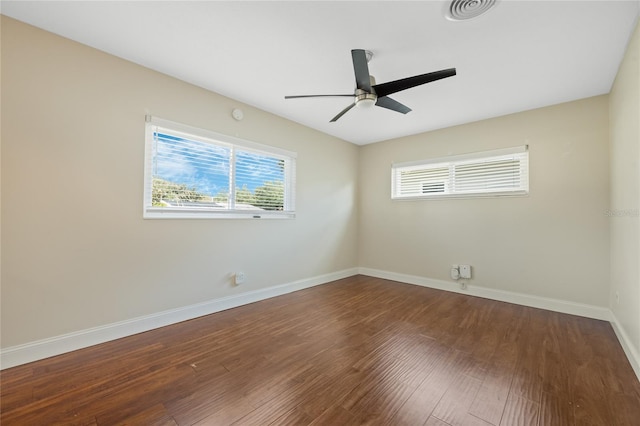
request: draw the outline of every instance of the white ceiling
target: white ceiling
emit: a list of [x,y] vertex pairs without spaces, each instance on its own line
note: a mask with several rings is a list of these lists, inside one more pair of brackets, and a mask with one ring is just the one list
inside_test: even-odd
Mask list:
[[[614,1],[530,1],[502,0],[489,12],[471,21],[455,22],[444,19],[445,1],[254,1],[161,1],[103,1],[1,1],[3,14],[213,91],[356,144],[365,144],[592,96],[609,92],[640,10],[638,0]],[[375,54],[368,67],[379,83],[452,67],[456,67],[458,75],[391,95],[414,110],[405,115],[382,108],[353,109],[334,124],[328,121],[351,102],[350,98],[320,98],[285,100],[283,95],[353,93],[355,84],[350,49],[368,49]]]

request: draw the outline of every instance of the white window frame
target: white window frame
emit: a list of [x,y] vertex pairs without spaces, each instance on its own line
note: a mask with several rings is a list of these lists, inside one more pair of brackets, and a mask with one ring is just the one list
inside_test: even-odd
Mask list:
[[[424,160],[391,164],[391,200],[413,200],[482,197],[525,196],[529,194],[529,164],[528,145],[515,147],[443,157],[433,158]],[[519,186],[509,187],[502,187],[498,189],[482,188],[468,189],[455,189],[461,186],[460,182],[456,180],[456,167],[463,166],[489,164],[500,161],[518,161],[518,171],[515,175],[519,181]],[[403,188],[402,173],[427,171],[432,169],[449,170],[444,173],[440,172],[441,176],[420,182],[414,182],[414,188],[422,187],[426,184],[440,183],[437,179],[441,179],[444,184],[444,192],[428,192],[407,189],[408,184]],[[483,183],[488,186],[501,178],[495,175],[484,181],[479,177],[475,182],[479,184]]]
[[[145,123],[145,152],[144,185],[143,218],[148,219],[286,219],[295,218],[296,159],[297,153],[271,146],[261,144],[203,129],[167,120],[153,116],[146,116]],[[152,203],[154,152],[154,134],[157,129],[161,129],[172,135],[231,149],[230,182],[228,208],[184,207],[154,207]],[[235,208],[235,193],[234,160],[236,150],[258,154],[284,160],[284,210],[244,210]]]

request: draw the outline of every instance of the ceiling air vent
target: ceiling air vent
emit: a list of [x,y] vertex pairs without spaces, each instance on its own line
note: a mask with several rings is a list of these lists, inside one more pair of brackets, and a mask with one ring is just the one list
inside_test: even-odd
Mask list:
[[473,19],[488,11],[496,5],[497,0],[452,0],[450,4],[446,6],[445,15],[447,19],[454,21],[460,21]]

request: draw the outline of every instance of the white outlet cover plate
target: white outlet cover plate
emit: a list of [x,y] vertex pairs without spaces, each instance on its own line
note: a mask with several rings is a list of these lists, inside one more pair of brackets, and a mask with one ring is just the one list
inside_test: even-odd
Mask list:
[[460,271],[460,277],[463,278],[470,279],[471,277],[471,269],[470,265],[460,265],[459,269]]

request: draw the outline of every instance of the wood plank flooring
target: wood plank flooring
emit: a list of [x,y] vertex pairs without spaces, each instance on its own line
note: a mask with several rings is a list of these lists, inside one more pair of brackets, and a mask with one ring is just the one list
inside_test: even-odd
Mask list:
[[599,321],[362,276],[357,276],[3,371],[0,377],[1,425],[384,425],[474,426],[557,425],[640,425],[640,386],[608,322]]

